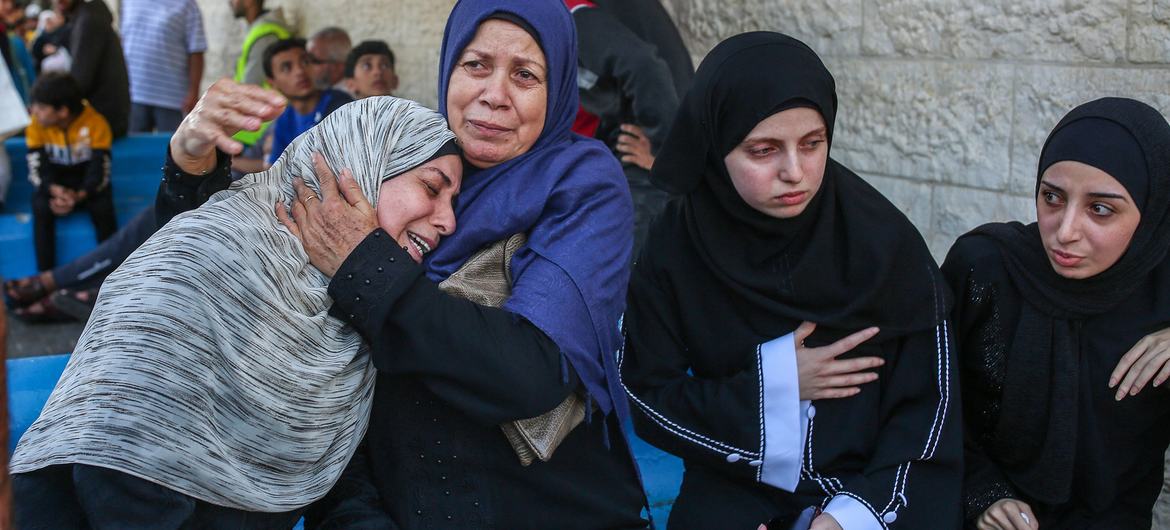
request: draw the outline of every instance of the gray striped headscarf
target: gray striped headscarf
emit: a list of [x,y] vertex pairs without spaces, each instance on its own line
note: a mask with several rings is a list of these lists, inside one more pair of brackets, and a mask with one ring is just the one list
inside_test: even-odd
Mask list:
[[204,206],[176,217],[148,240],[104,283],[94,311],[64,373],[42,413],[21,440],[10,465],[13,473],[27,472],[51,465],[81,463],[123,471],[210,503],[244,510],[269,512],[294,510],[322,497],[336,482],[365,432],[375,379],[368,350],[357,333],[329,314],[328,278],[310,265],[301,244],[274,217],[275,202],[294,200],[291,179],[302,175],[315,187],[312,154],[318,150],[335,170],[350,167],[368,200],[376,205],[380,183],[427,160],[453,136],[441,116],[410,101],[381,96],[350,103],[295,140],[268,171],[247,176],[211,198]]

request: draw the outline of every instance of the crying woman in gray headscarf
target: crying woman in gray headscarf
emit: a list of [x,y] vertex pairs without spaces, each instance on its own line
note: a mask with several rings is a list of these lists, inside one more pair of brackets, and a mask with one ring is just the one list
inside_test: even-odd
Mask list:
[[[12,459],[17,504],[31,507],[18,516],[28,527],[55,526],[54,521],[35,521],[40,517],[110,523],[129,522],[133,511],[156,509],[136,493],[151,489],[193,507],[178,516],[185,524],[214,522],[210,515],[237,512],[295,518],[301,508],[325,495],[337,480],[366,432],[375,372],[360,334],[329,313],[328,277],[312,265],[285,207],[303,215],[302,201],[343,198],[352,205],[368,201],[384,234],[406,245],[433,247],[456,228],[451,202],[461,183],[462,166],[454,138],[442,116],[411,101],[377,96],[346,105],[294,141],[271,169],[242,178],[198,208],[175,217],[139,248],[106,282],[72,358],[42,413],[21,440]],[[29,513],[42,502],[20,497],[53,498],[55,509]],[[320,186],[311,175],[341,174],[339,182]],[[303,174],[314,193],[295,193]]]

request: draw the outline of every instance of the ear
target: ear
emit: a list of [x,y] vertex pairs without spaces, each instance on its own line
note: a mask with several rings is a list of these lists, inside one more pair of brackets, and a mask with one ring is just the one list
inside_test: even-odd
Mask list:
[[392,68],[391,72],[390,77],[388,84],[391,95],[398,87],[399,83],[399,79],[395,71]]

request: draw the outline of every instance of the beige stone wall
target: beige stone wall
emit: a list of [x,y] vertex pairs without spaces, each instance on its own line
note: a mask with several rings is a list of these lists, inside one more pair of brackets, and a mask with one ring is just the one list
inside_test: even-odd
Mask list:
[[[1039,147],[1048,130],[1071,106],[1104,95],[1134,96],[1170,112],[1170,0],[856,0],[663,0],[677,21],[697,62],[718,40],[743,31],[762,29],[781,31],[803,39],[822,55],[838,80],[841,107],[834,155],[873,183],[905,210],[940,259],[956,236],[985,221],[1034,218],[1031,193]],[[455,0],[348,0],[340,2],[272,0],[302,36],[329,25],[345,27],[355,39],[380,38],[388,41],[399,57],[400,95],[435,106],[438,51],[445,19]],[[206,81],[230,74],[243,34],[243,23],[231,17],[227,0],[200,0],[210,41]]]
[[874,0],[664,0],[677,19],[696,61],[721,39],[743,31],[764,29],[783,32],[805,40],[824,57],[837,79],[841,100],[833,155],[868,179],[908,213],[940,260],[957,235],[985,221],[1035,218],[1031,195],[1037,158],[1044,137],[1062,114],[1077,104],[1109,94],[1140,98],[1165,112],[1170,111],[1170,0]]
[[[325,2],[308,0],[269,0],[265,7],[280,8],[295,32],[305,37],[322,28],[335,25],[347,29],[355,43],[367,39],[386,40],[395,52],[400,85],[397,95],[417,100],[433,108],[437,101],[436,91],[438,52],[447,15],[455,0],[350,0]],[[227,0],[196,0],[202,11],[209,44],[206,60],[204,83],[205,87],[218,78],[231,77],[244,35],[245,22],[233,18]]]

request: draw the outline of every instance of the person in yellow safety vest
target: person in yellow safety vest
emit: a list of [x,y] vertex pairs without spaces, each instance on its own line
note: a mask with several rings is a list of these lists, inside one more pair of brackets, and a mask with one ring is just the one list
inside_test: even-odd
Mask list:
[[[278,8],[274,10],[265,10],[263,0],[229,0],[235,17],[245,19],[249,25],[237,63],[233,80],[239,83],[257,84],[269,88],[264,71],[262,57],[265,49],[275,42],[289,38],[292,34],[283,18],[282,11]],[[258,131],[242,131],[233,137],[247,147],[256,144],[264,135],[269,124],[265,122]]]

